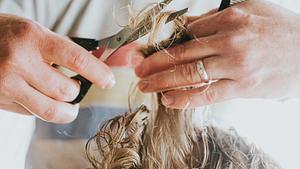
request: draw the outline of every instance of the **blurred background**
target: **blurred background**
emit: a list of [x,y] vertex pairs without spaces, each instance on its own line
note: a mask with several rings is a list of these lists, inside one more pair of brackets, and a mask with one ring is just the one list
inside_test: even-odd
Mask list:
[[[68,125],[55,125],[43,122],[32,117],[22,116],[1,111],[0,122],[0,160],[1,168],[10,169],[81,169],[89,167],[84,154],[84,147],[87,139],[91,137],[97,130],[102,122],[120,113],[125,112],[128,106],[128,92],[131,85],[136,79],[132,69],[124,68],[114,69],[118,84],[112,90],[101,90],[93,87],[82,104],[78,120]],[[251,100],[239,99],[211,106],[212,113],[217,122],[224,127],[234,127],[243,137],[257,145],[277,161],[283,168],[292,169],[299,169],[298,163],[300,148],[300,135],[298,131],[300,127],[300,98],[296,96],[285,100]],[[0,0],[0,12],[14,14],[34,20],[54,31],[63,35],[91,38],[102,38],[112,35],[122,28],[116,23],[125,24],[128,18],[124,7],[132,1],[128,0],[12,0]],[[169,8],[174,9],[190,8],[189,15],[200,15],[207,11],[219,7],[220,0],[175,0]],[[300,14],[300,1],[294,0],[273,0],[271,1],[296,12]],[[134,6],[137,10],[152,2],[159,2],[152,0],[136,0]],[[117,18],[112,14],[115,10]]]

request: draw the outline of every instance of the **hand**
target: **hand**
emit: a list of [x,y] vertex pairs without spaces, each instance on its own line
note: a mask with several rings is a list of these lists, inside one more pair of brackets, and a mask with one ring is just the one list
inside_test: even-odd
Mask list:
[[188,25],[188,32],[197,38],[169,49],[169,55],[164,52],[158,52],[143,61],[136,69],[137,75],[142,78],[139,84],[140,89],[145,92],[152,92],[167,91],[175,88],[194,85],[203,83],[200,78],[196,68],[196,61],[203,60],[205,67],[210,79],[214,81],[211,85],[189,90],[175,90],[167,92],[162,99],[163,105],[174,108],[197,107],[236,98],[274,98],[286,96],[290,94],[296,94],[300,89],[300,58],[299,54],[300,36],[300,23],[299,16],[287,10],[262,0],[248,0],[248,1],[227,9],[221,12],[211,12],[208,14],[197,18],[193,17]]
[[[113,73],[109,67],[84,49],[67,39],[58,35],[35,23],[29,20],[10,15],[0,15],[0,104],[0,108],[6,110],[23,114],[32,114],[46,121],[58,123],[65,123],[73,121],[76,117],[79,109],[79,105],[73,105],[66,103],[75,99],[79,92],[79,83],[66,76],[51,65],[55,64],[66,67],[80,74],[88,79],[98,86],[104,88],[109,88],[113,86],[115,82]],[[123,63],[117,63],[117,65],[128,65],[125,59]],[[114,65],[115,56],[110,63]]]

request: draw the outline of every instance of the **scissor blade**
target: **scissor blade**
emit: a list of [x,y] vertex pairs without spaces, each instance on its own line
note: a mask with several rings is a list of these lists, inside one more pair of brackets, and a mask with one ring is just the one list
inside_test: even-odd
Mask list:
[[112,45],[113,43],[112,41],[113,37],[108,37],[110,38],[101,39],[103,40],[98,41],[98,44],[97,53],[102,55],[101,56],[99,59],[102,61],[106,61],[119,47],[115,47]]
[[174,0],[163,0],[163,1],[159,3],[148,11],[144,13],[144,14],[137,18],[134,19],[136,20],[138,24],[136,25],[140,25],[144,24],[145,20],[150,19],[151,19],[151,17],[158,15],[165,7],[173,1]]
[[[140,38],[146,35],[150,32],[153,25],[151,24],[147,24],[143,26],[136,30],[136,32],[132,34],[128,40],[127,40],[126,44],[135,41]],[[188,8],[185,8],[185,9],[175,12],[171,14],[170,15],[167,19],[166,22],[166,24],[170,22],[175,20],[176,19],[180,16],[184,15],[187,11],[188,13]]]
[[[107,49],[103,49],[104,50],[100,58],[99,59],[104,62],[105,61],[115,52],[118,50],[116,49],[105,48]],[[102,49],[98,49],[101,50],[103,50]]]
[[188,12],[188,8],[184,8],[186,9],[183,9],[179,11],[172,13],[167,19],[165,23],[167,24],[168,23],[174,20],[180,16],[181,16]]
[[103,51],[103,55],[99,58],[103,61],[106,61],[110,56],[111,55],[121,47],[125,45],[130,35],[132,34],[133,30],[129,28],[125,28],[116,34],[112,36],[98,41],[98,46],[97,50],[101,52],[102,51]]
[[[151,17],[158,15],[164,8],[166,6],[171,2],[174,0],[164,0],[158,4],[139,18],[137,19],[139,20],[138,24],[136,28],[126,27],[118,33],[116,35],[106,38],[102,40],[98,41],[98,50],[103,50],[103,55],[99,58],[103,61],[106,61],[112,54],[122,46],[135,41],[140,38],[148,34],[152,27],[153,26]],[[175,12],[169,16],[166,23],[170,22],[174,20],[178,17],[182,15],[187,12],[188,9],[186,9]]]

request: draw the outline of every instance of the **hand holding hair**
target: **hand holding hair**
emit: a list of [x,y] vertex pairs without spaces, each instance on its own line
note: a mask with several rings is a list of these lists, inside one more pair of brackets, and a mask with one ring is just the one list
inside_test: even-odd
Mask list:
[[[236,98],[276,98],[298,93],[300,89],[300,69],[298,65],[300,59],[298,52],[300,41],[300,20],[298,15],[294,13],[268,2],[260,0],[250,0],[219,12],[213,11],[205,15],[198,17],[190,17],[187,25],[187,29],[190,35],[196,38],[171,48],[165,52],[158,52],[147,58],[136,69],[136,73],[141,79],[139,86],[142,91],[147,92],[165,92],[162,102],[168,107],[175,108],[197,107]],[[177,88],[183,88],[189,86],[199,86],[203,85],[207,82],[202,73],[207,74],[211,84],[207,86],[200,87],[188,90],[180,90]],[[204,70],[198,68],[203,63]]]

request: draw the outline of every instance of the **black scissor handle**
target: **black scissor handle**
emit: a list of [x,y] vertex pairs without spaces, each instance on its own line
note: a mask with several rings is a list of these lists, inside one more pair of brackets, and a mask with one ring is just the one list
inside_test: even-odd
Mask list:
[[[77,75],[71,78],[79,82],[80,84],[80,90],[79,94],[75,100],[69,103],[73,104],[76,104],[81,102],[84,98],[88,92],[92,85],[92,82],[91,82],[82,76],[81,75]],[[82,38],[75,37],[71,37],[72,40],[77,44],[89,51],[92,51],[96,49],[98,45],[98,41],[94,39]]]
[[232,0],[222,0],[221,4],[218,10],[219,11],[221,11],[229,7],[230,7],[231,1]]
[[92,51],[97,49],[98,45],[98,41],[95,39],[84,38],[76,37],[71,37],[71,40],[82,47],[89,51]]
[[75,100],[69,103],[74,104],[76,104],[81,102],[88,92],[92,85],[92,82],[91,82],[85,78],[80,75],[77,75],[71,78],[79,82],[80,82],[80,90],[79,94]]

